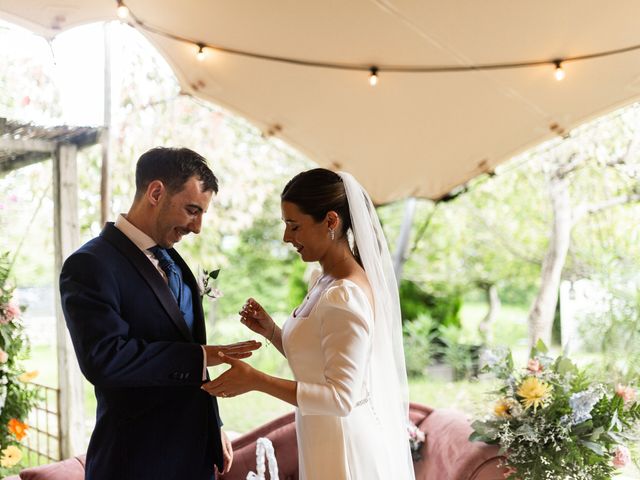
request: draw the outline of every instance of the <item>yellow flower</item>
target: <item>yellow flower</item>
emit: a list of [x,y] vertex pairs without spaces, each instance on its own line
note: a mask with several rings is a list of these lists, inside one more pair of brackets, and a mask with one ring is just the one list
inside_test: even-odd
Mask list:
[[22,382],[27,383],[33,381],[39,374],[40,373],[36,370],[28,372],[25,372],[18,377],[18,379]]
[[15,436],[18,441],[21,441],[26,435],[26,431],[29,427],[28,425],[18,420],[19,419],[12,418],[8,423],[8,428],[9,432]]
[[502,418],[511,418],[510,410],[511,406],[509,402],[506,398],[503,398],[498,401],[494,407],[494,413],[497,417]]
[[10,468],[14,466],[21,461],[22,457],[22,452],[17,446],[11,445],[2,451],[2,456],[0,461],[0,465],[6,468]]
[[516,394],[521,398],[521,402],[524,406],[525,410],[533,406],[535,413],[537,408],[544,404],[550,395],[552,390],[551,386],[535,377],[527,377],[521,384]]

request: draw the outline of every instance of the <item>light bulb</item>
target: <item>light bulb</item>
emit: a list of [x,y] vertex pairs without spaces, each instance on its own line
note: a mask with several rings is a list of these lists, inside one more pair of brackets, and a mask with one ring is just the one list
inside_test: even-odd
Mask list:
[[196,57],[198,61],[202,61],[205,59],[206,55],[206,53],[204,49],[204,45],[200,44],[198,46],[198,51],[196,55]]
[[566,74],[562,67],[562,66],[561,62],[557,62],[555,63],[556,67],[555,70],[554,75],[557,81],[560,81],[564,79]]
[[126,19],[127,18],[129,14],[129,10],[127,6],[120,0],[121,1],[118,1],[117,13],[118,17],[122,19]]
[[378,82],[378,75],[377,77],[378,68],[376,67],[371,67],[370,70],[369,82],[371,86],[376,86]]

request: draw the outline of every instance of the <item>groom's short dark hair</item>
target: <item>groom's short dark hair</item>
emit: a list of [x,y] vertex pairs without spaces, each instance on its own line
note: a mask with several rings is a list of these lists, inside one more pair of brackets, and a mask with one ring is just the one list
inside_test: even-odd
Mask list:
[[149,150],[139,157],[136,167],[136,198],[142,195],[150,183],[155,180],[161,180],[171,194],[181,191],[189,178],[195,176],[203,183],[203,191],[211,191],[218,192],[218,180],[208,166],[206,159],[199,154],[187,148],[156,147]]

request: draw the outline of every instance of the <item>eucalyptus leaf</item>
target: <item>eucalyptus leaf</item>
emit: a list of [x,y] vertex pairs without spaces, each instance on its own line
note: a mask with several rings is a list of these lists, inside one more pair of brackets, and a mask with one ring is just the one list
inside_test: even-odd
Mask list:
[[597,443],[584,440],[581,440],[578,442],[593,452],[600,456],[604,456],[606,453],[606,451],[603,446]]
[[562,356],[557,359],[555,368],[558,374],[563,376],[569,373],[573,373],[577,372],[577,368],[569,358]]

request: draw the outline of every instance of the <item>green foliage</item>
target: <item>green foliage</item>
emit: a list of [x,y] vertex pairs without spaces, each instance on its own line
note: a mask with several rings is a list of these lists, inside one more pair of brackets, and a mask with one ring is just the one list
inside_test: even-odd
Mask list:
[[479,354],[480,346],[471,344],[465,342],[464,333],[462,328],[454,325],[440,325],[438,329],[439,350],[442,360],[448,365],[453,368],[454,374],[454,380],[457,381],[470,378],[478,373]]
[[217,306],[219,315],[224,318],[230,315],[235,315],[248,297],[254,297],[269,313],[288,311],[289,280],[295,263],[285,249],[278,235],[274,235],[279,226],[275,220],[257,219],[250,228],[240,232],[237,242],[231,248],[222,250],[230,265],[223,270],[218,281],[220,289],[224,296],[218,300]]
[[410,321],[424,315],[429,316],[429,305],[432,299],[430,295],[425,292],[414,282],[402,279],[400,283],[399,290],[401,313],[403,322]]
[[407,280],[402,280],[399,289],[401,312],[403,321],[409,320],[410,321],[422,315],[427,315],[434,319],[439,325],[446,325],[461,326],[460,313],[462,305],[462,294],[458,291],[452,290],[443,285],[438,289],[432,289],[432,292],[428,292],[422,289],[417,283]]
[[[0,463],[0,474],[4,476],[19,471],[18,463],[6,458],[8,448],[21,447],[20,440],[21,432],[17,429],[26,419],[36,400],[36,391],[21,376],[24,372],[22,362],[28,354],[29,347],[21,317],[21,311],[16,303],[12,299],[14,287],[9,283],[10,269],[9,253],[2,253],[0,257],[0,444],[3,457]],[[12,425],[15,421],[18,426]]]
[[437,335],[438,324],[427,314],[420,314],[414,320],[403,323],[404,354],[405,354],[407,374],[412,377],[416,377],[424,375],[426,367],[430,365],[436,352],[435,347],[433,342]]
[[544,478],[567,478],[583,480],[607,480],[629,459],[621,460],[630,453],[627,446],[638,435],[640,424],[640,406],[636,400],[636,388],[607,385],[594,381],[587,371],[579,369],[568,357],[552,358],[546,355],[547,351],[545,344],[538,343],[525,370],[504,369],[506,355],[511,353],[504,350],[493,357],[488,367],[504,382],[498,390],[499,395],[492,417],[474,422],[470,439],[500,445],[502,452],[506,453],[505,463],[510,469],[509,478],[536,480]]
[[301,261],[294,261],[290,273],[289,279],[288,306],[288,310],[291,311],[301,304],[307,294],[308,284],[304,278],[308,265]]
[[[623,383],[627,383],[635,378],[640,378],[640,351],[638,347],[640,343],[640,286],[631,282],[626,288],[602,287],[605,294],[599,302],[595,299],[597,308],[579,318],[579,330],[586,349],[592,352],[602,353],[602,359],[594,364],[591,368],[601,377]],[[607,352],[616,352],[616,355],[607,355]]]

